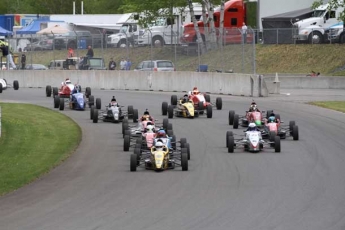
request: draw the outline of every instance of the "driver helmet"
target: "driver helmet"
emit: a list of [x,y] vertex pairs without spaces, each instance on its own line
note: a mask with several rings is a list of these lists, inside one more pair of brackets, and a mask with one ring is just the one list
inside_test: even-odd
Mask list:
[[155,145],[156,149],[162,149],[163,147],[163,143],[161,141],[157,141]]
[[146,131],[149,132],[153,132],[154,130],[154,126],[151,124],[150,124],[146,126]]
[[248,131],[255,131],[256,129],[256,124],[254,123],[250,123],[248,126]]
[[71,84],[71,82],[69,78],[68,78],[65,80],[65,84]]
[[268,119],[269,124],[270,123],[274,123],[275,121],[275,116],[273,116],[271,115]]
[[144,115],[150,115],[148,110],[147,109],[144,113]]
[[72,90],[72,94],[78,93],[78,91],[76,87]]
[[183,103],[188,102],[188,98],[189,100],[188,95],[184,95],[183,98],[183,100],[181,101],[185,102]]
[[111,100],[111,102],[116,102],[115,96],[113,96]]
[[200,93],[198,89],[196,88],[198,87],[194,87],[193,89],[193,93],[194,95],[198,95]]
[[161,129],[157,132],[157,137],[166,137],[166,133],[165,130]]
[[251,106],[253,111],[256,111],[257,109],[257,105],[255,104]]

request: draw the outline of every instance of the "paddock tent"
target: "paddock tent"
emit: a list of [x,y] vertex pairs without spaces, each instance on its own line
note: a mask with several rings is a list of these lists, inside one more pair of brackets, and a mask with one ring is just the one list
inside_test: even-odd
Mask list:
[[0,36],[4,36],[11,35],[14,33],[5,29],[0,26]]
[[39,18],[34,20],[27,26],[21,29],[16,31],[16,34],[35,34],[39,31],[45,28],[47,28],[47,23],[50,22],[64,22],[62,21],[52,21],[48,19],[50,18]]
[[312,17],[313,11],[310,7],[294,11],[284,13],[263,18],[262,17],[263,35],[263,39],[265,44],[289,44],[294,43],[293,37],[293,23],[307,18]]

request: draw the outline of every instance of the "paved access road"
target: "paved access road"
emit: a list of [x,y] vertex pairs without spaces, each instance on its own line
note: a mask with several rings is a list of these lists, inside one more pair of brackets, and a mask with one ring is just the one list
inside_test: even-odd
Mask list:
[[[164,229],[199,230],[302,230],[345,230],[345,145],[344,140],[345,114],[311,106],[303,103],[314,98],[326,100],[338,99],[343,101],[344,91],[285,91],[291,96],[281,95],[255,99],[261,110],[274,109],[284,121],[295,120],[300,130],[300,141],[282,140],[282,153],[275,153],[271,150],[257,154],[245,153],[235,150],[234,154],[228,154],[225,145],[225,132],[232,129],[227,124],[228,110],[233,109],[240,113],[248,109],[252,98],[223,96],[223,111],[214,111],[212,120],[202,117],[193,120],[172,118],[174,131],[178,138],[186,136],[191,146],[191,159],[189,163],[189,171],[183,172],[179,169],[159,173],[141,170],[134,172],[129,171],[130,152],[123,152],[123,141],[121,133],[121,125],[105,123],[93,124],[89,119],[89,111],[82,112],[65,110],[63,113],[71,117],[83,128],[83,139],[79,148],[68,160],[48,174],[31,184],[0,198],[0,230],[106,230],[110,229],[129,230],[139,229],[158,230]],[[163,100],[170,101],[171,93],[115,91],[105,91],[93,90],[93,95],[101,97],[104,106],[114,94],[119,102],[125,105],[133,105],[142,113],[147,107],[155,118],[162,120],[160,109]],[[52,99],[44,97],[45,89],[22,89],[15,91],[10,89],[0,95],[0,101],[18,101],[53,107]],[[242,131],[238,129],[235,133],[242,135]]]

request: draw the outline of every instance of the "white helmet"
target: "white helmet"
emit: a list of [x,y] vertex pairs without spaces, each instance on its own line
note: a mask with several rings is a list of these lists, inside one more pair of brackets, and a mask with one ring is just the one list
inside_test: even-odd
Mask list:
[[156,149],[157,148],[162,148],[163,147],[163,143],[159,141],[155,144]]
[[71,84],[71,81],[69,79],[64,82],[67,84]]
[[148,125],[146,128],[147,131],[153,131],[154,127],[153,125]]
[[256,124],[255,123],[251,123],[247,126],[249,127],[248,130],[251,131],[255,130],[256,126]]

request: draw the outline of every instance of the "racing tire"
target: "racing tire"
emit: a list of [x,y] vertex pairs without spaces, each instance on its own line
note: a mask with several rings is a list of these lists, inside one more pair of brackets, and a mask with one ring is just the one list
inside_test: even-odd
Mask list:
[[128,111],[128,118],[131,119],[133,118],[133,114],[134,110],[133,106],[129,105],[131,106],[128,106],[127,113]]
[[173,130],[173,126],[172,123],[168,123],[167,126],[167,131],[172,130]]
[[132,172],[136,171],[137,165],[137,155],[135,154],[131,154],[130,159],[130,171]]
[[90,109],[93,105],[94,107],[95,99],[94,101],[94,96],[93,95],[89,95],[89,96],[88,100],[89,98],[88,102]]
[[56,97],[54,97],[54,108],[59,108],[60,97],[58,96]]
[[59,110],[64,110],[65,103],[64,98],[60,98],[59,103]]
[[274,142],[275,140],[276,135],[277,137],[276,132],[272,131],[271,131],[269,133],[269,141]]
[[94,107],[95,106],[91,106],[90,113],[90,120],[92,120],[93,119]]
[[87,97],[88,99],[90,95],[91,97],[91,88],[90,87],[86,87],[85,92],[86,99]]
[[295,121],[290,121],[289,124],[289,128],[291,135],[292,133],[293,128],[295,125]]
[[0,93],[2,93],[3,87],[1,83],[0,84]]
[[129,130],[125,130],[124,132],[124,136],[129,135],[127,136],[131,136],[131,131]]
[[234,121],[234,119],[235,111],[231,110],[230,109],[228,118],[229,124],[229,125],[233,125]]
[[177,95],[172,95],[171,98],[171,105],[172,105],[176,106],[177,104]]
[[274,146],[275,152],[281,152],[281,146],[280,137],[279,136],[275,136],[274,142]]
[[133,111],[133,122],[136,123],[138,122],[138,111],[139,110],[135,109]]
[[167,102],[163,102],[162,105],[162,115],[167,115],[168,109],[168,103]]
[[181,151],[181,161],[182,171],[188,171],[188,155],[186,147],[185,149],[184,147]]
[[166,131],[167,130],[169,122],[170,121],[166,118],[164,118],[163,121],[163,127]]
[[58,94],[58,88],[57,87],[53,87],[53,97],[57,96]]
[[168,110],[168,118],[172,119],[174,115],[174,107],[171,105],[169,105]]
[[237,114],[234,115],[233,127],[234,129],[238,129],[239,123],[239,115]]
[[128,118],[125,118],[121,121],[124,123],[128,123]]
[[176,151],[176,137],[177,136],[173,135],[171,137],[171,145],[174,151],[175,149]]
[[141,145],[143,141],[141,137],[140,137],[136,139],[136,144],[140,144]]
[[19,82],[16,80],[13,81],[13,86],[14,90],[18,90],[19,88]]
[[46,88],[46,97],[51,97],[52,91],[52,87],[49,85],[47,85]]
[[96,109],[101,109],[101,98],[96,98]]
[[212,106],[210,105],[209,104],[206,108],[207,114],[207,118],[212,118]]
[[296,126],[293,126],[292,132],[293,140],[299,140],[299,131],[298,126],[294,125]]
[[139,148],[135,148],[134,151],[134,153],[136,156],[137,161],[136,162],[138,166],[140,163],[141,153],[141,149]]
[[228,153],[233,153],[234,151],[234,144],[235,146],[234,141],[234,137],[232,136],[227,136],[227,143]]
[[190,160],[190,144],[189,143],[185,143],[184,146],[185,149],[186,147],[187,151],[188,160]]
[[204,104],[203,102],[198,102],[197,110],[199,110],[203,111],[205,109]]
[[128,123],[124,122],[122,124],[122,134],[124,134],[127,129],[128,131]]
[[217,110],[221,110],[222,108],[222,98],[221,97],[217,97],[216,100],[216,106]]
[[226,147],[228,147],[228,136],[233,136],[233,132],[231,131],[227,131],[226,136]]
[[211,100],[210,95],[208,94],[206,94],[204,95],[206,102],[209,102],[210,104]]
[[174,135],[173,130],[167,130],[167,134],[169,137],[173,135],[173,133]]
[[122,149],[126,152],[129,151],[130,145],[130,136],[129,135],[125,135],[124,138],[124,148]]
[[186,142],[187,144],[187,139],[186,138],[182,138],[180,139],[181,147],[182,148],[183,148],[182,145],[183,147]]
[[98,123],[98,109],[94,109],[93,114],[93,123]]

